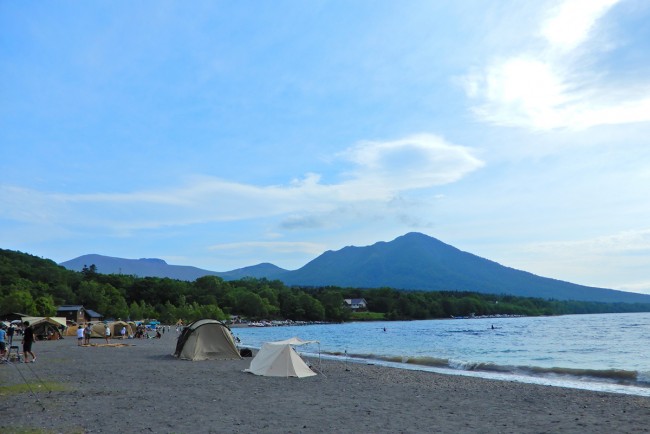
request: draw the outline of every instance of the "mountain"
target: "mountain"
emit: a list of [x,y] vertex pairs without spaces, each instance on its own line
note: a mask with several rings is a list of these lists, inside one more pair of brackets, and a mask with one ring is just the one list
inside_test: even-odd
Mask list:
[[254,266],[250,266],[225,272],[217,273],[225,280],[238,280],[246,277],[261,278],[267,278],[271,276],[275,279],[281,279],[281,276],[289,272],[289,271],[269,263],[261,263]]
[[563,300],[636,303],[650,303],[650,295],[632,293],[602,288],[583,286],[559,280],[537,276],[531,273],[503,266],[497,263],[463,251],[429,236],[419,233],[409,233],[389,242],[379,242],[370,246],[360,247],[349,246],[337,251],[327,251],[299,269],[291,271],[266,263],[225,272],[208,271],[193,267],[169,265],[161,259],[124,259],[95,255],[87,255],[59,264],[69,269],[80,271],[84,265],[96,265],[98,273],[118,273],[145,276],[167,277],[183,280],[192,280],[205,275],[216,275],[228,281],[247,277],[278,279],[289,285],[316,286],[333,286],[363,288],[389,287],[397,289],[414,290],[464,291]]
[[287,273],[278,277],[289,285],[335,286],[368,288],[379,287],[389,287],[401,289],[470,291],[483,293],[502,294],[550,299],[611,302],[650,303],[650,295],[631,293],[602,288],[590,287],[538,276],[530,273],[503,266],[497,263],[463,251],[421,233],[409,233],[390,242],[381,242],[365,247],[346,247],[337,251],[327,251],[298,270]]
[[96,265],[98,273],[109,274],[117,274],[134,275],[140,277],[166,277],[180,280],[193,281],[202,276],[211,275],[217,276],[227,280],[234,280],[246,277],[260,278],[270,275],[281,275],[285,270],[272,264],[266,263],[225,272],[217,272],[190,266],[168,265],[165,260],[153,258],[128,259],[92,254],[88,254],[58,264],[70,270],[81,271],[84,266]]

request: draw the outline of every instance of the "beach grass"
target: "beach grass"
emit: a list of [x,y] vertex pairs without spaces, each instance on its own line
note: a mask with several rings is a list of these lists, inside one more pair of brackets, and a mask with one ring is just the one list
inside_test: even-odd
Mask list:
[[38,392],[61,391],[67,390],[66,386],[61,383],[46,381],[48,382],[43,382],[21,383],[9,385],[4,385],[0,386],[0,397],[4,397],[26,393]]

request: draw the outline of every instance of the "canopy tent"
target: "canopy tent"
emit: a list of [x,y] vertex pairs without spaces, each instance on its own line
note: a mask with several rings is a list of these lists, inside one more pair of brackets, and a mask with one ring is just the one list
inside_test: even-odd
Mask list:
[[201,319],[190,324],[186,327],[178,338],[174,356],[186,360],[221,360],[242,359],[236,346],[231,332],[229,328],[221,322],[213,319]]
[[60,339],[62,332],[66,325],[66,321],[64,317],[24,317],[23,320],[28,322],[32,328],[35,337],[40,340]]
[[39,322],[46,320],[54,324],[65,327],[67,326],[66,319],[65,317],[35,317],[27,316],[22,318],[22,322],[27,321],[33,326]]
[[297,353],[293,347],[303,345],[315,343],[320,343],[317,341],[305,341],[294,337],[286,340],[264,343],[262,347],[252,360],[249,368],[244,371],[257,375],[266,376],[289,377],[296,377],[301,378],[316,375]]

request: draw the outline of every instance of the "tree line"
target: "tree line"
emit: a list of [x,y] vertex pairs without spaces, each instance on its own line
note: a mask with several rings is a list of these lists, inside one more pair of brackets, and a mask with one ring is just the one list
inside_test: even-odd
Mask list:
[[[339,322],[366,318],[396,320],[447,318],[455,316],[508,314],[532,316],[570,314],[650,311],[650,304],[607,303],[564,301],[452,291],[403,291],[390,288],[364,289],[357,288],[288,286],[278,280],[246,278],[229,282],[215,276],[205,276],[190,282],[164,278],[111,274],[102,274],[92,263],[80,272],[70,271],[49,260],[19,252],[0,249],[0,316],[14,312],[38,316],[54,316],[57,306],[65,304],[78,304],[101,313],[105,318],[137,319],[155,318],[164,323],[174,323],[179,319],[190,321],[201,318],[229,319],[233,314],[250,319],[288,319],[296,321],[320,321]],[[366,300],[370,316],[353,312],[343,303],[346,298],[362,298]]]

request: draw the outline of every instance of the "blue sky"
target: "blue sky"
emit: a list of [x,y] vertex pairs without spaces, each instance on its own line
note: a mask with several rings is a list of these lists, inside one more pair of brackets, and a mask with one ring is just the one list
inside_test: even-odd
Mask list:
[[159,257],[170,263],[223,271],[264,262],[295,270],[325,251],[391,240],[410,231],[423,232],[459,248],[515,268],[576,283],[650,293],[650,7],[644,0],[518,1],[379,1],[171,2],[0,2],[0,246],[63,262],[89,252],[126,258]]

